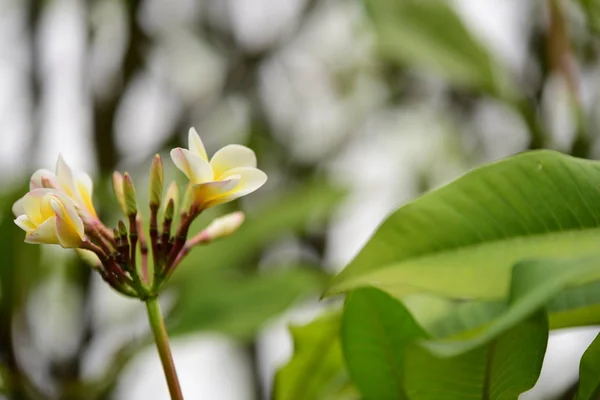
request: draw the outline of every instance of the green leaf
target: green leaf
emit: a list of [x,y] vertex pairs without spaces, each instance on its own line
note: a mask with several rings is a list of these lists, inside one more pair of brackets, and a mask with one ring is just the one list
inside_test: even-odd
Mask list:
[[348,296],[344,309],[341,336],[345,359],[353,381],[366,399],[377,399],[381,400],[392,399],[408,399],[403,384],[405,371],[403,367],[405,354],[407,346],[417,338],[425,337],[425,333],[402,304],[387,294],[373,288],[362,288],[351,292]]
[[600,3],[596,0],[579,0],[580,5],[581,4],[586,16],[587,22],[592,31],[597,34],[600,33]]
[[355,389],[351,384],[345,367],[340,344],[339,336],[341,313],[334,312],[325,315],[304,326],[294,326],[290,328],[294,344],[294,353],[292,359],[276,373],[273,399],[278,400],[297,400],[312,399],[316,400],[351,399],[357,399],[358,395]]
[[418,346],[411,346],[407,352],[405,368],[406,390],[410,400],[514,400],[523,392],[533,387],[539,376],[546,347],[548,331],[547,321],[543,313],[539,313],[499,336],[494,342],[455,357],[439,358]]
[[522,259],[576,257],[595,253],[600,239],[600,162],[579,159],[546,150],[524,153],[478,168],[449,184],[429,193],[402,207],[388,217],[358,255],[333,281],[325,295],[341,293],[363,286],[377,287],[399,298],[409,294],[422,292],[459,299],[503,299],[508,295],[512,266]]
[[175,309],[169,317],[170,328],[169,333],[173,335],[184,334],[200,330],[212,330],[228,334],[240,339],[248,339],[254,336],[256,332],[269,319],[281,313],[297,301],[311,294],[317,294],[323,287],[326,275],[313,269],[305,268],[293,268],[269,273],[247,276],[239,274],[221,272],[204,274],[202,280],[189,282],[189,287],[183,289]]
[[389,58],[412,67],[432,70],[453,83],[464,84],[493,93],[499,93],[505,90],[506,72],[498,68],[498,64],[487,50],[466,27],[454,10],[445,1],[383,0],[364,0],[372,18],[382,53]]
[[589,346],[581,358],[579,372],[579,384],[576,399],[579,400],[596,400],[600,394],[600,333]]
[[27,190],[25,185],[16,188],[0,197],[0,207],[2,211],[0,215],[0,254],[2,254],[2,262],[0,262],[0,319],[6,318],[23,304],[31,288],[39,278],[39,273],[40,246],[24,243],[25,233],[15,225],[12,210],[13,203],[25,194]]
[[580,284],[580,282],[600,279],[600,256],[593,256],[580,259],[568,260],[539,260],[523,261],[515,266],[513,274],[509,304],[505,311],[493,321],[470,337],[464,340],[456,340],[432,342],[425,344],[427,348],[439,355],[449,356],[464,353],[487,343],[518,324],[545,306],[551,298],[561,291]]

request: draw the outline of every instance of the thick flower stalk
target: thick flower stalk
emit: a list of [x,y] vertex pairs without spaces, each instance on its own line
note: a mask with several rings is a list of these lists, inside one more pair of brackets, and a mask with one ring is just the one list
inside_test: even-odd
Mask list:
[[85,173],[72,170],[60,155],[54,172],[42,169],[35,172],[30,179],[30,191],[14,204],[15,223],[26,232],[25,241],[29,243],[54,244],[73,249],[112,287],[123,295],[140,299],[146,303],[149,318],[172,398],[182,398],[157,298],[161,288],[184,258],[194,247],[206,244],[235,232],[245,219],[243,213],[236,212],[215,220],[194,237],[188,238],[189,229],[193,221],[207,208],[239,198],[256,190],[266,182],[266,174],[257,168],[256,156],[251,149],[240,145],[228,145],[218,151],[209,159],[203,144],[193,127],[189,132],[189,149],[175,148],[170,153],[175,166],[187,176],[189,183],[181,201],[177,183],[171,182],[163,196],[164,182],[163,163],[159,154],[154,157],[151,165],[148,191],[149,231],[145,232],[134,183],[129,173],[114,172],[112,181],[114,192],[118,204],[125,217],[111,231],[99,218],[92,201],[93,186],[91,178]]

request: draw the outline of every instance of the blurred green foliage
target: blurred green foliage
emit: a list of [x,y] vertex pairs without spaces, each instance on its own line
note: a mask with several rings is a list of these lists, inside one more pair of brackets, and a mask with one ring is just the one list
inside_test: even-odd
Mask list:
[[[104,215],[114,219],[116,204],[110,201],[108,179],[113,169],[147,170],[131,163],[118,148],[115,127],[131,90],[143,76],[152,75],[181,105],[166,137],[150,153],[181,145],[189,125],[208,120],[212,112],[235,98],[245,117],[238,138],[256,150],[261,165],[273,178],[265,191],[249,202],[239,202],[208,213],[192,228],[195,233],[212,217],[240,206],[247,214],[246,222],[236,235],[192,252],[169,281],[169,330],[177,337],[205,331],[219,332],[245,344],[253,365],[255,398],[267,398],[271,388],[261,388],[255,340],[265,324],[303,300],[315,299],[329,282],[329,293],[353,291],[342,313],[333,311],[304,326],[291,327],[295,353],[277,374],[272,394],[275,399],[498,399],[511,398],[535,384],[549,329],[600,323],[600,292],[593,261],[578,256],[595,251],[598,236],[597,189],[598,165],[548,153],[530,154],[481,168],[451,185],[427,195],[393,213],[345,271],[331,282],[324,266],[330,220],[345,202],[347,193],[328,172],[335,157],[349,149],[360,131],[370,138],[381,114],[406,112],[405,104],[418,104],[433,110],[430,114],[456,122],[455,142],[469,161],[486,159],[481,139],[496,127],[477,127],[477,107],[489,105],[490,98],[513,113],[528,137],[522,150],[556,145],[543,104],[550,83],[556,76],[567,83],[567,96],[578,127],[561,150],[584,157],[598,156],[593,105],[586,103],[584,72],[597,69],[600,9],[596,0],[546,0],[526,5],[527,28],[522,30],[526,59],[521,69],[510,66],[476,33],[450,0],[369,0],[345,2],[311,0],[304,2],[285,36],[260,47],[245,47],[245,39],[208,1],[193,2],[201,11],[185,35],[164,37],[146,20],[148,1],[115,2],[124,33],[120,67],[90,96],[92,139],[99,172],[96,203]],[[100,298],[92,289],[98,278],[75,258],[23,243],[23,233],[12,224],[11,204],[27,190],[23,185],[0,189],[0,392],[12,399],[103,399],[112,397],[121,372],[149,342],[146,336],[128,338],[109,357],[107,368],[90,377],[82,372],[88,353],[103,335],[93,304]],[[323,98],[351,107],[334,109],[353,125],[340,128],[328,150],[298,157],[293,127],[281,122],[281,111],[267,101],[267,81],[285,78],[293,83],[293,95],[320,106]],[[55,357],[33,339],[36,327],[28,309],[44,284],[57,277],[82,297],[81,303],[64,309],[74,313],[82,334],[64,331],[77,345],[69,356]],[[51,7],[61,2],[29,1],[16,4],[23,12],[31,61],[30,84],[32,138],[28,154],[35,154],[42,126],[38,126],[45,75],[38,40]],[[189,65],[173,60],[173,77],[154,76],[153,55],[165,50],[165,43],[175,43],[187,58],[220,55],[214,92],[198,94],[186,91],[198,83],[179,80]],[[310,84],[271,66],[294,64],[280,55],[299,51],[302,41],[326,43],[306,65],[334,53],[320,72],[303,79],[323,81],[321,90],[309,92]],[[337,31],[311,31],[319,19],[341,14],[349,4],[356,7],[352,29],[361,33],[339,54],[326,46]],[[597,391],[597,339],[581,361],[580,399],[591,398]],[[82,31],[91,46],[101,42],[96,18],[103,2],[87,1],[84,19],[91,25]],[[324,131],[312,141],[329,135],[327,120],[310,115],[311,107],[296,107],[288,113],[299,114],[292,125],[310,121]],[[439,160],[430,158],[425,168],[394,172],[419,176],[424,191],[432,181]],[[272,250],[290,237],[303,252],[270,260]],[[41,382],[33,383],[31,366],[19,357],[25,350],[40,360]],[[361,39],[374,33],[379,51],[360,60]],[[514,262],[540,256],[565,256],[562,262]],[[352,181],[366,165],[355,165],[341,181]],[[225,144],[219,133],[207,132],[213,143]],[[287,105],[277,86],[273,103]],[[432,77],[441,87],[434,93],[426,81]],[[232,122],[221,116],[216,125],[225,126]],[[579,15],[585,16],[586,30],[581,30]],[[147,188],[139,185],[140,205]],[[429,339],[424,347],[408,342]],[[392,133],[400,137],[408,125]]]

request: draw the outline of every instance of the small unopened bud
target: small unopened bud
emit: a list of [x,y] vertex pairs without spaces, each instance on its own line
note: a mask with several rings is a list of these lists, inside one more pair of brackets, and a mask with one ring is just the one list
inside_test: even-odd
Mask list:
[[160,155],[156,154],[153,159],[150,171],[149,192],[149,200],[151,208],[156,207],[156,209],[160,206],[162,194],[163,186],[163,164]]
[[177,213],[177,210],[179,202],[179,188],[176,182],[172,181],[168,187],[166,192],[164,204],[165,208],[164,211],[166,216],[169,205],[172,201],[173,204],[171,212],[171,220],[173,215]]
[[181,204],[181,208],[182,212],[187,212],[191,208],[194,196],[194,190],[192,185],[188,184],[187,188],[185,193]]
[[97,255],[93,252],[88,250],[82,249],[75,249],[75,251],[80,258],[86,263],[91,266],[95,268],[99,268],[101,266],[101,262]]
[[228,236],[234,233],[241,226],[244,221],[245,217],[243,212],[237,211],[216,219],[212,221],[209,225],[203,232],[209,240],[214,240]]
[[125,224],[122,220],[119,220],[118,223],[118,228],[119,236],[123,238],[127,238],[128,232],[127,228]]
[[132,216],[137,214],[137,209],[136,194],[134,185],[130,175],[126,172],[123,176],[123,193],[125,202],[125,206],[126,212],[124,213],[128,216]]
[[117,228],[113,228],[113,234],[116,241],[120,241],[121,240],[121,236],[119,230]]
[[54,186],[52,182],[49,178],[45,177],[42,177],[41,179],[41,183],[43,188],[54,188]]
[[115,171],[113,174],[112,179],[113,190],[118,203],[123,213],[127,215],[127,211],[126,207],[124,194],[123,189],[123,176],[119,172]]
[[172,221],[174,216],[174,211],[175,207],[173,199],[170,199],[168,202],[164,212],[164,219],[170,221]]

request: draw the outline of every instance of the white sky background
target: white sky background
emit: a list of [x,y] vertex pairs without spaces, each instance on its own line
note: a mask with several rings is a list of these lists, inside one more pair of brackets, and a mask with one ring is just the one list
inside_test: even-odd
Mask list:
[[[401,202],[415,195],[414,175],[406,171],[424,167],[430,160],[442,158],[447,163],[435,173],[441,183],[462,172],[465,166],[444,157],[444,132],[453,127],[429,122],[437,116],[425,106],[404,110],[379,110],[386,92],[367,72],[359,78],[360,92],[368,94],[348,100],[336,98],[326,69],[361,63],[370,50],[371,41],[357,42],[352,26],[361,18],[360,7],[348,2],[332,1],[310,23],[309,30],[305,31],[265,67],[261,94],[266,97],[274,124],[299,126],[286,137],[298,150],[298,158],[337,144],[350,128],[355,130],[353,142],[345,153],[330,163],[331,175],[353,187],[354,193],[339,211],[331,231],[327,260],[332,269],[339,269],[357,252],[386,214]],[[41,48],[41,68],[44,78],[42,102],[42,134],[39,154],[25,154],[30,132],[27,104],[28,64],[22,3],[17,0],[0,0],[0,182],[8,183],[37,167],[52,168],[59,152],[75,167],[95,172],[95,159],[91,146],[89,88],[83,86],[89,71],[83,61],[86,50],[84,16],[85,11],[78,0],[54,0],[44,18],[38,44]],[[165,33],[162,39],[186,43],[183,48],[158,51],[151,55],[149,71],[139,78],[128,96],[128,106],[117,122],[118,143],[127,159],[139,159],[150,153],[169,129],[178,110],[178,101],[160,80],[166,76],[176,76],[168,82],[185,91],[183,98],[192,101],[214,91],[223,67],[206,46],[185,39],[186,33],[173,27],[192,22],[197,5],[193,0],[164,1],[150,0],[142,16],[147,29]],[[212,334],[205,334],[173,343],[174,355],[187,399],[251,400],[247,363],[243,351],[231,340]],[[520,70],[525,60],[525,16],[522,0],[454,0],[458,10],[468,23],[507,65]],[[230,8],[236,38],[248,48],[268,46],[275,38],[287,33],[304,0],[230,0],[223,3]],[[556,370],[544,369],[539,389],[526,398],[536,399],[569,384],[576,375],[579,356],[595,335],[589,330],[583,333],[553,335],[546,358]],[[129,366],[119,391],[121,399],[169,399],[155,349],[148,349]],[[261,343],[265,387],[270,387],[272,374],[291,354],[291,343],[285,327],[290,320],[308,321],[318,308],[309,304],[269,324]],[[245,123],[245,106],[237,99],[226,99],[219,109],[223,114],[198,122],[204,128],[223,129],[213,148],[225,145]],[[510,125],[496,128],[486,138],[488,158],[502,157],[521,147],[524,136],[522,128]],[[100,76],[118,65],[101,51],[119,43],[121,25],[118,20],[104,32],[91,72]],[[503,112],[493,104],[482,104],[479,117],[481,124],[497,123]],[[96,18],[115,19],[108,4]],[[357,115],[367,122],[357,126],[347,115]],[[158,15],[169,21],[166,27],[155,22]],[[192,81],[196,90],[189,90],[184,82]],[[404,135],[388,135],[400,128]]]

